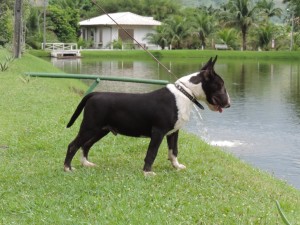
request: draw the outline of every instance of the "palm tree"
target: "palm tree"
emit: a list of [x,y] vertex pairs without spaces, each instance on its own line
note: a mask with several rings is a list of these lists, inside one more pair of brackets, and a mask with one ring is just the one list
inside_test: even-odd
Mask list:
[[282,13],[282,9],[278,8],[275,7],[275,4],[273,0],[261,0],[257,3],[257,7],[259,7],[266,15],[269,18],[276,16],[277,17],[281,17]]
[[271,41],[275,31],[275,27],[273,26],[270,23],[264,26],[260,26],[258,30],[257,29],[258,41],[259,46],[263,49],[268,50],[268,45],[269,45]]
[[145,38],[146,39],[151,43],[154,44],[158,45],[164,50],[167,45],[168,45],[167,34],[165,33],[164,32],[163,26],[158,26],[156,29],[156,33],[148,33]]
[[172,48],[178,49],[182,48],[183,42],[183,40],[189,36],[189,28],[187,25],[185,18],[184,18],[180,16],[174,16],[167,18],[164,22],[162,32],[163,32],[168,43],[171,47]]
[[238,35],[237,31],[233,28],[225,28],[218,31],[217,35],[221,41],[222,42],[232,48],[236,48],[237,44],[237,39]]
[[191,27],[192,33],[197,33],[201,43],[202,49],[205,49],[206,47],[206,38],[214,31],[215,25],[215,20],[213,16],[204,11],[198,11],[193,15],[192,20]]
[[[242,46],[243,50],[247,50],[247,35],[250,27],[255,23],[258,10],[258,8],[257,7],[252,5],[250,0],[229,0],[228,4],[225,6],[224,13],[222,16],[222,19],[225,26],[232,26],[236,27],[241,30],[242,36]],[[228,10],[227,12],[227,8],[228,6]]]
[[183,41],[189,36],[188,27],[186,23],[186,21],[183,17],[176,15],[178,16],[173,16],[168,18],[164,21],[162,25],[156,28],[156,33],[151,33],[147,34],[145,39],[148,39],[151,43],[160,45],[160,46],[163,50],[167,45],[171,48],[179,49],[183,47]]

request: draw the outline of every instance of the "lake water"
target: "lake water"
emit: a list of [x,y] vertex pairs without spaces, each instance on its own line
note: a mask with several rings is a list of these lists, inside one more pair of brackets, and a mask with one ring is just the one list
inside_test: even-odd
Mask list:
[[[284,61],[228,60],[218,59],[215,68],[216,72],[223,77],[232,102],[231,108],[225,110],[222,114],[210,111],[207,107],[201,113],[201,120],[195,110],[185,129],[197,135],[213,145],[217,145],[241,159],[286,181],[300,190],[300,62],[294,61]],[[89,59],[59,60],[53,59],[53,64],[69,73],[94,74],[168,80],[172,82],[176,79],[170,75],[154,61],[145,61]],[[207,59],[192,60],[162,61],[178,77],[196,72]],[[97,89],[108,91],[137,92],[144,92],[159,88],[155,85],[109,82],[101,82]]]

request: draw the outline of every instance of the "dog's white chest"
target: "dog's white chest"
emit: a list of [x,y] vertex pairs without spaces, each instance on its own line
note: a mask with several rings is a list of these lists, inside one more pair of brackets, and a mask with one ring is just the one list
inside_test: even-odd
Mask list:
[[169,134],[173,133],[173,132],[178,130],[184,126],[189,120],[193,104],[189,99],[180,92],[178,91],[174,85],[167,85],[167,88],[173,93],[175,97],[176,103],[178,110],[178,118],[175,124],[173,129],[167,133]]

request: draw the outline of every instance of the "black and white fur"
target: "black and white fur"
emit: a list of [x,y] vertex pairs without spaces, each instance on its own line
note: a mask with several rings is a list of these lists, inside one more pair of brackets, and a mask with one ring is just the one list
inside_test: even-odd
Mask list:
[[[134,137],[149,137],[150,141],[144,162],[143,170],[145,174],[154,174],[152,171],[152,165],[155,159],[160,145],[166,135],[169,151],[169,159],[173,167],[180,169],[185,169],[184,165],[179,163],[177,158],[178,152],[177,141],[178,143],[178,132],[189,119],[193,105],[192,101],[172,84],[168,84],[167,86],[158,90],[148,93],[138,94],[100,92],[91,93],[85,96],[79,104],[66,127],[71,127],[84,108],[84,113],[83,118],[79,132],[75,139],[69,144],[64,164],[64,171],[72,171],[71,162],[78,149],[82,147],[83,153],[81,162],[83,166],[92,166],[96,165],[88,161],[88,154],[91,147],[98,141],[110,132]],[[217,57],[213,60],[211,59],[203,66],[199,72],[180,78],[175,83],[179,85],[192,96],[198,100],[206,102],[209,108],[214,111],[222,112],[223,108],[230,107],[230,100],[225,87],[222,78],[215,73],[214,67]]]

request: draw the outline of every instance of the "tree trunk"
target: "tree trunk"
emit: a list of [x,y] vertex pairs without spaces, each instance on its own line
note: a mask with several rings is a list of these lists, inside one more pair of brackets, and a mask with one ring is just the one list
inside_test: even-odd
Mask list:
[[242,49],[244,52],[247,48],[247,28],[243,27],[242,28]]

